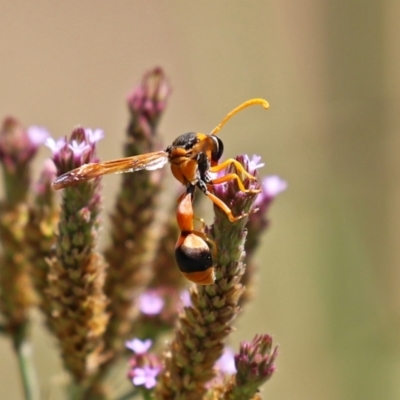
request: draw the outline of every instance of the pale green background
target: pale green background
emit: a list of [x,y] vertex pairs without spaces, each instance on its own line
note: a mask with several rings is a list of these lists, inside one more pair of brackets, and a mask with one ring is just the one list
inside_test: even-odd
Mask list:
[[[124,98],[129,89],[137,83],[143,71],[155,65],[162,65],[170,77],[174,90],[166,115],[161,124],[167,143],[183,131],[210,131],[229,110],[248,98],[264,97],[271,102],[271,110],[253,109],[243,112],[221,132],[229,157],[243,152],[261,154],[266,163],[264,174],[279,174],[290,183],[289,189],[274,204],[271,215],[272,225],[258,254],[259,265],[258,296],[238,322],[234,344],[265,331],[273,335],[280,348],[276,374],[264,388],[264,398],[272,400],[400,399],[399,326],[399,258],[400,198],[399,183],[400,7],[399,0],[199,1],[7,1],[1,0],[0,8],[0,117],[12,113],[25,123],[46,125],[56,137],[68,134],[75,125],[104,128],[107,136],[98,148],[102,159],[120,156],[127,115]],[[39,368],[40,384],[48,399],[57,398],[52,387],[59,380],[57,359],[53,354],[53,341],[41,330],[35,329],[35,355]],[[7,340],[0,338],[0,400],[22,399],[16,364]],[[106,206],[110,208],[119,177],[105,179]]]

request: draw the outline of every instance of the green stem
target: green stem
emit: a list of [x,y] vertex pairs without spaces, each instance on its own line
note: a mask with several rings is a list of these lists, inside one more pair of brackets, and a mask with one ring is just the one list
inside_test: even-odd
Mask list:
[[136,389],[132,389],[132,390],[126,393],[117,399],[118,400],[129,400],[133,398],[134,396],[138,394],[138,391]]
[[13,339],[14,349],[17,355],[19,369],[24,391],[24,400],[33,400],[38,398],[37,387],[35,377],[35,372],[32,361],[31,354],[31,346],[27,339],[28,322],[24,322],[18,329]]
[[144,400],[151,400],[153,399],[152,392],[148,390],[144,390],[142,391]]
[[17,204],[26,200],[28,188],[29,188],[30,174],[30,170],[26,165],[24,169],[24,167],[17,168],[17,171],[11,173],[4,168],[3,167],[4,186],[4,190],[6,197],[6,201],[9,205],[13,204]]

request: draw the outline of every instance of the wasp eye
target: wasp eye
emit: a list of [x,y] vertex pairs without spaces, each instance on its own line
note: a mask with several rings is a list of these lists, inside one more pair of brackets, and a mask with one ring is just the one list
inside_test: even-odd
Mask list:
[[219,161],[223,153],[224,149],[224,147],[223,143],[219,137],[213,135],[211,136],[214,141],[216,146],[215,147],[214,151],[212,153],[212,161]]

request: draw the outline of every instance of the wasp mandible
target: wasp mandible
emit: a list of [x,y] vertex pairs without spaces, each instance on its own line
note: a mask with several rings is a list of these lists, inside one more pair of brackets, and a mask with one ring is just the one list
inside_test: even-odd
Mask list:
[[232,223],[248,215],[246,213],[235,217],[227,205],[212,193],[212,185],[226,182],[232,180],[236,181],[240,190],[244,192],[252,192],[245,189],[242,180],[237,173],[230,173],[213,179],[210,173],[217,173],[232,165],[236,167],[237,172],[249,179],[253,180],[255,177],[248,173],[238,161],[230,158],[218,164],[224,149],[223,143],[217,134],[230,118],[245,108],[255,105],[262,105],[266,110],[270,107],[266,100],[259,98],[254,98],[243,103],[228,113],[218,125],[208,134],[191,132],[181,135],[169,146],[165,150],[103,162],[85,164],[58,177],[53,183],[53,188],[60,189],[78,184],[85,181],[108,174],[134,172],[142,170],[154,170],[162,167],[169,161],[172,173],[176,179],[186,187],[189,192],[198,188],[217,206],[223,210]]

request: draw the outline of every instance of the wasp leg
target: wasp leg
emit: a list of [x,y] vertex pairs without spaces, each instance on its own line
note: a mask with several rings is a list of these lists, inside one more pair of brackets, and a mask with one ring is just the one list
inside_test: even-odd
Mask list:
[[213,179],[210,183],[211,185],[216,184],[227,182],[232,180],[236,180],[237,184],[238,184],[240,191],[247,193],[255,194],[260,193],[260,189],[245,189],[242,182],[237,174],[231,173],[232,174],[228,174],[216,179]]
[[251,180],[255,180],[257,178],[256,177],[247,172],[244,168],[242,164],[240,164],[237,160],[230,158],[217,165],[210,167],[210,172],[218,172],[225,169],[231,165],[233,164],[237,170],[239,172],[246,176],[247,178]]
[[218,207],[223,211],[224,211],[228,218],[230,222],[235,222],[257,211],[257,209],[254,209],[247,213],[244,213],[238,216],[234,216],[231,210],[223,201],[207,190],[208,191],[204,192],[207,197]]
[[[232,180],[236,180],[240,190],[246,193],[252,193],[256,194],[262,191],[258,189],[245,189],[242,181],[238,175],[234,173],[230,173],[221,177],[214,179],[209,182],[212,184],[217,184],[226,182]],[[249,174],[237,160],[232,159],[228,159],[222,163],[212,167],[210,169],[211,172],[218,172],[224,169],[233,164],[239,172],[243,174],[248,178],[252,180],[257,179],[253,175]]]
[[204,220],[205,219],[195,216],[194,215],[193,220],[194,220],[199,222],[201,227],[200,226],[200,231],[203,232],[204,232],[206,225],[206,224]]

